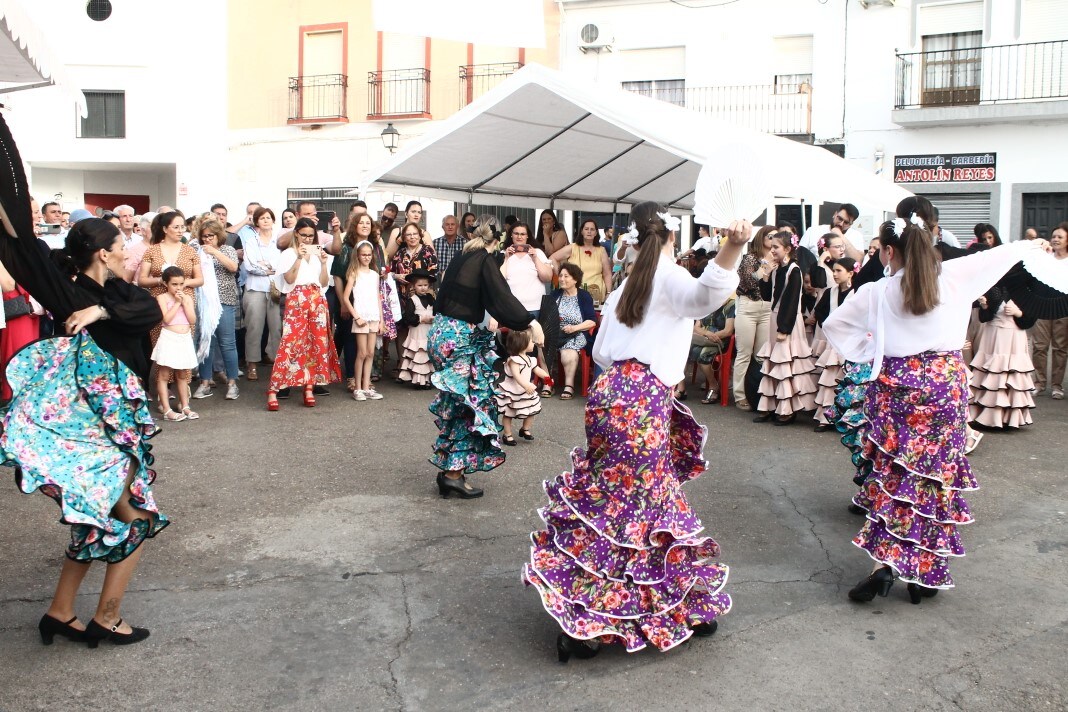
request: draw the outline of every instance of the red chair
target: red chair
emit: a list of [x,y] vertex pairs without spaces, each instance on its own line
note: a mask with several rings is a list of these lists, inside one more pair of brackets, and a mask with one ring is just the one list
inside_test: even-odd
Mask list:
[[[583,397],[588,397],[589,387],[591,381],[592,367],[592,359],[584,348],[578,351],[579,357],[579,361],[576,372],[576,376],[581,387],[576,390],[576,395],[580,395]],[[557,383],[562,389],[565,382],[565,376],[562,360],[558,358],[558,366]],[[592,341],[595,337],[597,325],[586,334],[587,339]]]
[[[733,366],[735,351],[735,338],[733,334],[729,339],[726,349],[712,360],[713,369],[717,374],[720,392],[720,406],[728,406],[731,390],[731,374]],[[697,363],[693,362],[690,377],[691,386],[697,384]]]

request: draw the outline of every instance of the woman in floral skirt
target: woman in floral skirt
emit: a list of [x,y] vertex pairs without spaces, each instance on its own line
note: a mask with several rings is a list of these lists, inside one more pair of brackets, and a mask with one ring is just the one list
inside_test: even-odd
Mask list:
[[543,484],[550,502],[538,512],[547,528],[532,535],[531,559],[522,572],[524,581],[538,589],[544,607],[563,629],[557,643],[559,660],[593,657],[601,643],[622,642],[630,653],[651,644],[665,652],[694,635],[712,635],[718,626],[716,618],[730,610],[731,598],[722,591],[728,575],[728,567],[707,561],[720,551],[714,539],[700,535],[704,528],[680,488],[707,468],[701,452],[708,432],[674,396],[672,386],[683,379],[693,321],[721,307],[739,282],[734,266],[752,231],[748,223],[735,224],[717,257],[697,280],[671,259],[679,221],[654,202],[644,202],[633,207],[630,239],[639,251],[632,273],[606,301],[593,358],[605,369],[591,390],[585,413],[586,447],[572,451],[573,469]]
[[428,337],[428,348],[435,371],[430,380],[440,392],[429,407],[439,429],[430,460],[438,469],[437,486],[443,498],[453,494],[465,499],[481,497],[484,491],[467,483],[466,474],[492,470],[504,463],[505,455],[499,444],[498,411],[494,398],[495,360],[493,335],[487,328],[490,315],[501,325],[513,330],[532,329],[534,342],[540,346],[545,341],[541,326],[512,294],[492,254],[497,250],[500,238],[493,217],[483,215],[460,255],[450,262],[435,302],[435,313]]
[[1039,241],[1015,243],[942,263],[922,219],[913,215],[911,224],[898,217],[892,230],[881,234],[880,258],[889,277],[861,288],[824,322],[824,332],[830,344],[852,363],[873,362],[865,399],[866,426],[861,455],[871,462],[871,470],[853,502],[867,511],[867,521],[853,541],[875,561],[872,573],[849,592],[850,599],[863,602],[887,595],[896,577],[907,582],[910,601],[917,603],[955,585],[949,571],[949,558],[965,555],[957,526],[974,521],[962,492],[979,488],[965,456],[968,385],[967,368],[960,355],[972,302],[996,283],[1028,250],[1040,248]]
[[[90,217],[77,223],[65,237],[66,253],[77,272],[73,280],[42,254],[34,235],[23,164],[5,122],[0,117],[0,143],[5,169],[0,172],[0,218],[0,260],[20,283],[51,312],[66,335],[34,342],[16,354],[7,369],[14,395],[0,435],[0,462],[16,468],[16,483],[25,494],[38,490],[54,499],[61,508],[61,522],[70,525],[70,541],[53,598],[38,626],[43,644],[51,644],[58,635],[96,647],[102,639],[121,646],[146,639],[150,631],[125,624],[119,612],[126,590],[140,558],[142,542],[160,532],[169,522],[156,508],[151,487],[155,474],[148,440],[159,430],[153,423],[143,382],[150,368],[141,342],[163,317],[157,302],[149,293],[122,280],[126,252],[120,230],[107,221]],[[84,626],[74,610],[80,586],[94,560],[108,564],[93,617]]]

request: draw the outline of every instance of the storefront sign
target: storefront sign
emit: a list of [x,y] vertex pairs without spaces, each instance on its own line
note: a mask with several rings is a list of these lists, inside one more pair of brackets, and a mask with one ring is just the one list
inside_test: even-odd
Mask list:
[[996,180],[996,153],[983,153],[981,154],[941,154],[896,156],[894,162],[894,183],[986,182]]

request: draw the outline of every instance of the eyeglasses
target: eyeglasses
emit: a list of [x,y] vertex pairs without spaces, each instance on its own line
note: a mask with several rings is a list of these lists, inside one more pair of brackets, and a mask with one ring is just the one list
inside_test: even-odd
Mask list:
[[310,233],[296,233],[299,237],[308,238],[312,238],[316,237],[314,232]]

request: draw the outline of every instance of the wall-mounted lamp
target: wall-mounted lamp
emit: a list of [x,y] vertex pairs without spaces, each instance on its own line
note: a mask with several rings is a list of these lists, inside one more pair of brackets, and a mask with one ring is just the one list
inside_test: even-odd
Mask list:
[[399,131],[393,126],[392,122],[389,122],[386,128],[381,132],[381,136],[384,147],[393,155],[399,146],[400,136]]

